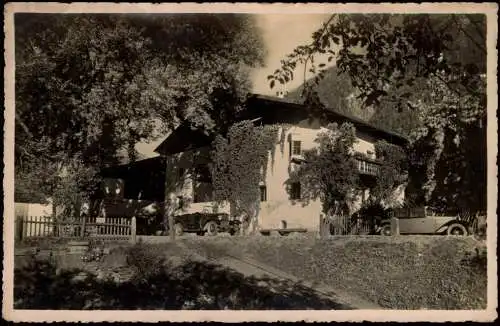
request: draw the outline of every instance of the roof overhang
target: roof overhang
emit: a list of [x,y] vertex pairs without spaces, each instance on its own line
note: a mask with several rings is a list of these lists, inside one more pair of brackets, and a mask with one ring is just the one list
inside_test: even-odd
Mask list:
[[[245,110],[237,117],[236,121],[250,120],[254,120],[262,124],[285,123],[297,123],[311,117],[304,104],[300,104],[281,98],[257,94],[250,94],[247,100],[247,110]],[[165,155],[173,154],[210,145],[213,138],[198,129],[190,127],[188,124],[183,124],[173,131],[154,151],[160,154]],[[351,122],[359,131],[400,146],[405,146],[410,142],[405,137],[394,132],[380,128],[358,118],[340,113],[332,109],[328,109],[324,112],[327,122]]]

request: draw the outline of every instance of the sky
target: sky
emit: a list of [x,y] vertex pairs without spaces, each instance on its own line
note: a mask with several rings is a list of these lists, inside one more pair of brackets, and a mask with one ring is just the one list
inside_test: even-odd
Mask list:
[[[254,70],[252,76],[253,86],[253,92],[266,95],[275,95],[276,89],[271,90],[267,81],[267,76],[273,73],[276,69],[280,67],[280,61],[293,51],[297,46],[310,43],[311,39],[312,33],[322,27],[322,23],[326,21],[331,14],[324,15],[318,14],[298,14],[274,15],[257,15],[257,24],[262,30],[264,42],[268,52],[266,60],[266,67]],[[286,86],[287,90],[291,91],[299,86],[303,83],[303,77],[295,79]]]
[[[313,32],[319,29],[331,14],[260,14],[256,16],[257,24],[261,31],[265,45],[267,49],[267,56],[265,62],[265,67],[254,69],[251,75],[253,86],[253,93],[275,96],[278,88],[270,89],[267,77],[280,67],[280,60],[285,58],[287,54],[291,53],[295,47],[309,43]],[[140,143],[136,145],[136,149],[140,154],[146,158],[157,156],[153,151],[165,138],[160,139],[149,143]],[[298,74],[300,76],[287,84],[286,90],[291,91],[299,86],[303,83],[303,74]]]

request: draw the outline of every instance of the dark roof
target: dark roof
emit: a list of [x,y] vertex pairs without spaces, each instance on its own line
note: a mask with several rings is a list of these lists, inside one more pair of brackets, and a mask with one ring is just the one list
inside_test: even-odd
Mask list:
[[211,137],[204,133],[200,130],[192,127],[187,124],[183,124],[174,130],[154,151],[161,154],[172,154],[186,151],[192,149],[203,147],[209,145],[211,142]]
[[[279,122],[284,123],[297,123],[310,117],[304,105],[296,103],[286,99],[256,94],[251,94],[247,101],[247,110],[245,110],[238,116],[237,121],[247,120],[261,118],[260,122],[264,124],[270,124]],[[181,152],[210,145],[212,138],[201,131],[184,124],[180,126],[171,133],[154,151],[163,154],[172,154]],[[376,137],[401,146],[404,146],[409,142],[405,137],[394,132],[382,129],[358,118],[340,113],[332,109],[328,109],[325,113],[327,120],[334,122],[350,122],[360,131]]]
[[105,178],[124,178],[139,171],[143,171],[162,170],[164,166],[164,158],[160,156],[150,158],[126,164],[105,168],[100,171],[100,175]]
[[[402,135],[373,125],[363,120],[356,117],[340,113],[331,108],[327,108],[325,114],[328,120],[340,122],[350,122],[359,130],[388,141],[400,145],[405,145],[408,143],[408,139]],[[281,115],[293,113],[304,112],[304,116],[308,116],[304,105],[296,103],[286,99],[256,94],[249,98],[250,103],[253,100],[261,104],[265,103],[274,106],[279,103],[282,108],[275,116],[278,122],[279,121],[287,119]]]

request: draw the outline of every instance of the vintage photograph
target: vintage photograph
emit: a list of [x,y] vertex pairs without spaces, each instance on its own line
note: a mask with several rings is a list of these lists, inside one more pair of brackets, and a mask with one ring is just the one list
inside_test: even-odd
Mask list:
[[491,64],[488,40],[496,44],[496,30],[488,30],[496,5],[473,11],[423,12],[345,12],[326,9],[315,13],[300,12],[216,10],[199,3],[207,11],[139,10],[128,12],[91,12],[18,10],[12,14],[11,64],[12,110],[13,143],[10,157],[5,151],[4,162],[12,166],[12,204],[4,231],[12,240],[12,287],[9,311],[113,310],[198,311],[294,310],[353,311],[496,310],[489,294],[488,261],[495,249],[487,244],[497,237],[489,222],[496,219],[488,189],[496,190],[496,173],[489,179],[489,154],[496,156],[496,134],[491,144],[487,131],[496,126],[496,107],[491,107],[489,86],[496,95],[496,59]]

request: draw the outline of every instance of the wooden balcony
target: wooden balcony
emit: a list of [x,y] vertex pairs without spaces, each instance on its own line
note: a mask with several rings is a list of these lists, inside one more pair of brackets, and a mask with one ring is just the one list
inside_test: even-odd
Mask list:
[[365,159],[357,158],[357,162],[358,172],[361,174],[374,176],[378,175],[380,166],[380,163],[375,161]]

